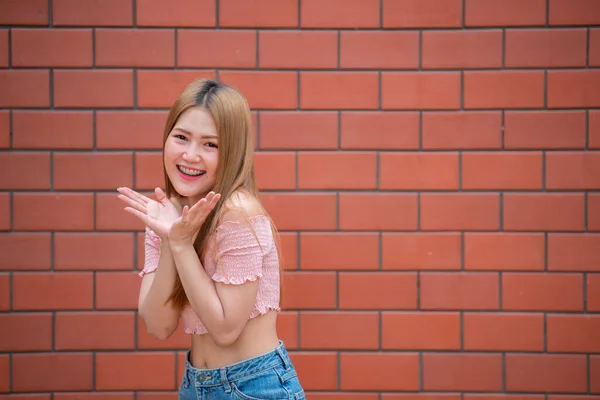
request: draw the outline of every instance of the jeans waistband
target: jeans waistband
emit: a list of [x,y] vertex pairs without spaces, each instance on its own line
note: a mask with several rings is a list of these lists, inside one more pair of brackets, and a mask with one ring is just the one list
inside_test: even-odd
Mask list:
[[281,364],[287,370],[292,369],[292,364],[284,344],[281,340],[278,346],[273,350],[261,355],[257,356],[232,364],[223,367],[211,369],[201,369],[193,367],[190,361],[191,350],[187,350],[185,366],[186,370],[184,379],[187,379],[189,383],[193,383],[198,387],[206,387],[223,385],[229,388],[229,382],[245,377],[276,366]]

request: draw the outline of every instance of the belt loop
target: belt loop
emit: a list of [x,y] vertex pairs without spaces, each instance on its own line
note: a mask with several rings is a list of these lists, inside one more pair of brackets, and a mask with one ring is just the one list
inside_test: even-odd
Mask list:
[[230,393],[232,389],[227,377],[226,368],[224,367],[222,368],[220,368],[220,372],[222,384],[224,385],[224,388],[226,393]]
[[282,361],[286,370],[289,370],[291,365],[288,359],[285,355],[282,348],[282,345],[279,346],[275,349],[282,360]]

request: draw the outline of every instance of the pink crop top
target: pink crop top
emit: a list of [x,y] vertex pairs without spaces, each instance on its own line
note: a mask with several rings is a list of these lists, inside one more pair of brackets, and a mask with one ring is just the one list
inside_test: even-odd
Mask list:
[[[218,226],[216,230],[216,245],[214,240],[209,240],[207,250],[202,264],[207,274],[212,277],[213,281],[229,284],[241,284],[259,279],[257,296],[249,319],[266,313],[271,310],[279,311],[280,289],[279,261],[269,219],[265,216],[260,215],[252,217],[247,221],[227,221]],[[145,246],[145,261],[143,270],[138,274],[143,277],[147,273],[151,273],[156,270],[160,256],[160,237],[146,227]],[[207,330],[188,303],[182,312],[181,317],[185,333],[192,334],[207,334]],[[217,256],[221,260],[217,266],[216,260]],[[257,236],[261,244],[257,243]]]

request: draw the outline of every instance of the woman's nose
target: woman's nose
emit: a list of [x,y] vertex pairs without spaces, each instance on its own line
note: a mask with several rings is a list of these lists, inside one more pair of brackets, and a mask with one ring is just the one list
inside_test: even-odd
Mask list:
[[193,149],[191,149],[183,153],[183,159],[188,162],[196,163],[200,161],[200,155]]

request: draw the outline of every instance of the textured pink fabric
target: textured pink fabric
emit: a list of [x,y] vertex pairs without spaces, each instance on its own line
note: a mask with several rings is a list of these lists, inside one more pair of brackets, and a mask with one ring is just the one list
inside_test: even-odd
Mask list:
[[[216,240],[209,240],[206,254],[202,263],[206,272],[214,281],[229,284],[242,284],[248,281],[254,281],[258,279],[258,291],[254,306],[249,318],[253,318],[272,310],[280,311],[279,303],[280,299],[279,285],[280,281],[279,268],[279,261],[269,219],[265,216],[255,216],[248,220],[228,221],[221,224],[216,231]],[[146,228],[144,269],[140,272],[140,276],[154,272],[157,268],[160,255],[160,238],[150,229]],[[181,317],[185,333],[204,334],[208,332],[205,327],[191,307],[188,304],[182,312]]]

